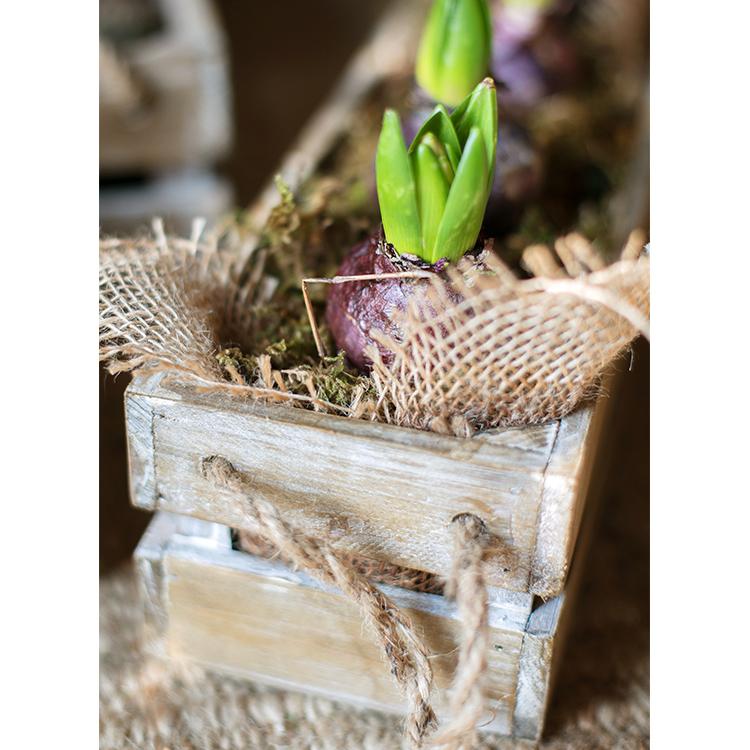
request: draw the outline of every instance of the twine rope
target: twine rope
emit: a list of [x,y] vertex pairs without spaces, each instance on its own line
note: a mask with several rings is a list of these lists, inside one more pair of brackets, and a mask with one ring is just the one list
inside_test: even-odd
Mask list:
[[489,643],[487,591],[483,568],[483,561],[490,535],[484,522],[473,514],[464,513],[456,516],[452,521],[454,542],[453,564],[445,595],[455,599],[462,625],[458,661],[450,693],[450,720],[432,739],[432,744],[445,750],[467,750],[477,743],[477,726],[485,706],[485,681]]
[[409,704],[405,731],[412,747],[422,748],[426,737],[437,721],[430,700],[433,677],[427,650],[412,624],[387,596],[361,575],[326,543],[297,533],[281,516],[274,506],[261,498],[252,496],[246,477],[226,459],[219,456],[209,456],[201,461],[201,472],[204,477],[218,486],[231,490],[243,498],[247,520],[254,530],[274,545],[295,565],[324,583],[335,585],[358,604],[365,620],[371,625],[385,654],[392,673]]

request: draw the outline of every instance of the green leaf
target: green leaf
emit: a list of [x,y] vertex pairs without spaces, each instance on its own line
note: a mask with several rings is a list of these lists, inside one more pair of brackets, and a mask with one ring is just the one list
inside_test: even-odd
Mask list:
[[494,81],[490,78],[485,78],[474,90],[454,111],[450,116],[460,143],[464,149],[471,130],[476,127],[480,130],[485,148],[487,162],[490,167],[488,178],[490,185],[494,176],[495,157],[498,133],[497,104],[497,99]]
[[485,0],[435,0],[427,20],[417,56],[416,77],[419,84],[436,100],[452,106],[458,104],[487,73],[491,51],[491,30],[489,10]]
[[480,129],[474,126],[469,133],[456,175],[451,185],[442,218],[430,257],[425,259],[433,263],[444,257],[454,262],[475,244],[480,230],[489,192],[487,185],[487,176],[490,171],[486,156],[486,151]]
[[424,123],[414,138],[410,147],[410,153],[420,144],[427,134],[433,134],[441,143],[448,157],[453,174],[457,168],[461,153],[461,147],[452,122],[445,108],[441,105],[437,105],[430,117]]
[[422,247],[423,251],[420,257],[431,256],[437,233],[444,211],[452,180],[446,178],[440,159],[429,145],[422,143],[410,155],[414,169],[422,233]]
[[382,220],[386,238],[400,253],[422,255],[421,229],[414,177],[411,164],[403,138],[399,116],[395,111],[390,109],[385,112],[376,154],[376,182]]
[[433,133],[427,133],[422,140],[420,146],[427,146],[437,159],[439,165],[445,178],[449,183],[453,180],[455,172],[444,146]]

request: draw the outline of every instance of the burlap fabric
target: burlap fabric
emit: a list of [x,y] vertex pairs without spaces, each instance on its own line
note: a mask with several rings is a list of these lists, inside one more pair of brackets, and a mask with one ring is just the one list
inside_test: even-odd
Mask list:
[[[268,371],[264,388],[240,384],[249,395],[291,403],[308,402],[316,408],[463,436],[480,427],[533,423],[563,416],[593,392],[606,366],[624,351],[638,333],[648,328],[649,296],[649,259],[640,255],[645,238],[633,232],[619,261],[607,267],[585,239],[573,234],[555,242],[556,255],[543,246],[528,247],[523,259],[535,277],[520,281],[493,253],[488,254],[482,272],[460,265],[432,281],[432,293],[441,298],[439,319],[424,320],[417,309],[405,311],[403,342],[384,341],[397,354],[394,363],[386,367],[373,351],[375,399],[365,405],[357,394],[350,408],[334,407],[315,397],[286,392],[283,372]],[[265,302],[273,293],[273,281],[263,275],[264,252],[246,254],[223,250],[216,236],[201,240],[199,226],[191,239],[167,238],[157,224],[157,240],[130,241],[104,240],[100,252],[100,356],[112,373],[142,367],[179,369],[217,386],[228,385],[215,356],[228,343],[251,348],[254,334],[253,305]],[[456,289],[463,300],[457,305],[447,299]],[[238,268],[237,257],[250,258]]]
[[396,341],[380,335],[379,341],[396,355],[394,362],[386,367],[374,351],[375,367],[373,372],[384,419],[398,424],[460,434],[476,426],[489,427],[537,423],[566,416],[585,398],[593,395],[604,369],[624,350],[639,332],[648,332],[649,294],[649,259],[641,256],[644,240],[640,232],[633,232],[618,262],[607,267],[585,238],[573,233],[555,242],[556,257],[546,246],[530,246],[523,254],[524,263],[536,276],[521,281],[491,252],[481,266],[466,262],[447,270],[447,280],[432,279],[433,309],[439,313],[426,319],[418,306],[409,307],[404,317],[404,341]]

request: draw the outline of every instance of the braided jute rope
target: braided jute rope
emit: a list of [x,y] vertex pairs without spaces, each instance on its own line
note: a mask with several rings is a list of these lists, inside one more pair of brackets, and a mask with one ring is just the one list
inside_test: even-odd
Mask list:
[[450,720],[431,740],[431,744],[450,750],[467,750],[477,744],[476,728],[485,706],[484,681],[487,670],[487,655],[489,647],[488,600],[482,562],[490,537],[488,530],[483,521],[473,514],[463,513],[453,518],[454,546],[452,569],[445,593],[456,601],[462,625],[458,662],[450,692]]
[[335,585],[358,604],[365,620],[372,626],[389,663],[392,673],[409,704],[405,730],[412,747],[421,748],[428,733],[437,723],[430,701],[433,678],[427,650],[411,623],[386,595],[360,574],[326,543],[297,533],[281,516],[273,505],[251,493],[245,476],[226,459],[219,456],[209,456],[201,461],[201,471],[204,477],[217,485],[231,490],[243,498],[248,523],[295,565],[324,583]]

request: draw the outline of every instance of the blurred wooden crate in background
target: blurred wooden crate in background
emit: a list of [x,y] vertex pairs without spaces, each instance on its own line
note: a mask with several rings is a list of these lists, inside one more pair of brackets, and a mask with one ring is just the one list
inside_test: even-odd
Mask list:
[[100,223],[104,232],[126,233],[142,229],[155,214],[164,217],[172,231],[185,232],[196,215],[211,221],[230,209],[234,200],[229,182],[214,172],[215,163],[228,153],[232,139],[231,110],[227,49],[222,28],[209,0],[100,0]]

